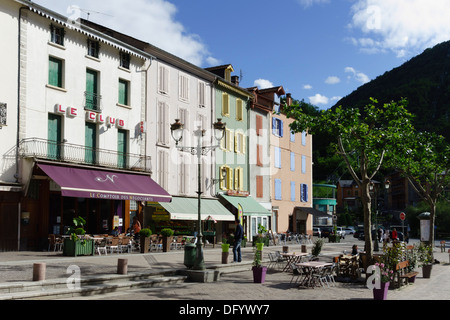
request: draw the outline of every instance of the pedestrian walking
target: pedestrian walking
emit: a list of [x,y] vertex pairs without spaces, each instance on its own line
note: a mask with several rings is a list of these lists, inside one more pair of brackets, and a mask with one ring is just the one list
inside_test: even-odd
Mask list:
[[236,222],[236,229],[234,235],[233,257],[233,262],[240,262],[242,261],[241,248],[241,244],[243,237],[243,228],[241,224],[239,219],[237,219]]

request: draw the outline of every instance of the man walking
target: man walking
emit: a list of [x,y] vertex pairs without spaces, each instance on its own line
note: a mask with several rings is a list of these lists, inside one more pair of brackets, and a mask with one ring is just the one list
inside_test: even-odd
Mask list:
[[241,250],[241,242],[243,238],[243,228],[241,224],[239,219],[236,219],[236,229],[234,235],[233,259],[233,262],[240,262],[242,261]]

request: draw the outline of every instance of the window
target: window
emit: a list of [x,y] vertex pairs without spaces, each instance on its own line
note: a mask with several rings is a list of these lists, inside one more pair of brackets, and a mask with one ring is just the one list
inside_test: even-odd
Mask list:
[[51,38],[50,40],[51,42],[59,45],[64,46],[64,40],[65,32],[64,28],[60,27],[56,27],[55,25],[51,24],[50,27]]
[[157,171],[158,175],[158,184],[164,189],[168,189],[168,180],[169,174],[168,176],[169,164],[169,153],[163,150],[160,150],[158,154],[158,167]]
[[125,80],[121,79],[119,79],[119,100],[118,102],[119,104],[128,106],[129,104],[129,82]]
[[306,144],[307,132],[302,132],[302,145],[305,146],[306,146]]
[[48,84],[55,87],[62,88],[63,86],[63,61],[57,58],[51,57],[49,59],[49,73]]
[[224,137],[221,141],[221,149],[225,151],[232,151],[232,139],[233,135],[232,131],[227,128],[226,127]]
[[187,101],[189,100],[189,79],[186,75],[180,74],[179,79],[179,96],[180,100]]
[[302,173],[305,174],[306,172],[306,156],[302,155]]
[[291,131],[290,132],[290,140],[291,142],[295,142],[295,132]]
[[222,96],[222,115],[225,116],[229,116],[229,111],[230,107],[229,96],[227,93],[223,93]]
[[244,172],[243,168],[239,167],[235,169],[235,176],[234,185],[234,189],[238,191],[243,191],[244,189]]
[[256,155],[257,160],[256,163],[257,166],[263,166],[263,160],[262,162],[263,156],[263,149],[262,145],[257,144],[256,149],[257,154]]
[[240,132],[236,132],[235,137],[235,151],[236,153],[245,154],[245,137],[244,133]]
[[281,149],[278,147],[274,147],[274,153],[275,159],[274,164],[275,168],[281,168]]
[[0,103],[0,128],[7,125],[7,104],[5,103]]
[[117,147],[118,155],[118,167],[121,168],[127,168],[127,160],[128,140],[128,131],[120,129],[118,131],[118,149]]
[[206,95],[205,97],[206,91],[206,84],[203,82],[199,82],[198,85],[199,103],[199,107],[201,107],[202,108],[206,106]]
[[275,193],[275,200],[282,200],[281,184],[281,180],[279,179],[275,179],[274,181],[275,185],[275,189],[274,187]]
[[256,176],[256,197],[258,198],[262,198],[263,196],[263,176]]
[[88,44],[88,53],[87,51],[88,56],[94,57],[95,58],[99,58],[99,51],[100,45],[98,41],[94,41],[90,39],[87,40]]
[[131,68],[130,67],[130,54],[125,52],[120,52],[120,67],[127,69]]
[[236,102],[236,120],[241,121],[243,120],[243,101],[241,99],[237,99]]
[[162,65],[160,65],[158,69],[158,91],[163,94],[168,94],[169,92],[169,69]]
[[92,110],[99,111],[100,109],[100,104],[101,96],[99,95],[98,88],[98,80],[99,76],[97,71],[89,69],[87,69],[86,74],[86,81],[85,104],[85,108]]
[[94,123],[86,122],[85,127],[85,162],[89,164],[95,164],[96,162],[97,140],[97,125]]
[[48,117],[48,142],[47,155],[49,159],[57,160],[61,160],[61,152],[62,130],[62,119],[59,115],[49,114]]
[[180,162],[178,166],[179,174],[179,193],[185,195],[188,193],[188,189],[189,183],[188,185],[189,179],[189,167],[187,161],[187,160],[183,154],[181,154],[180,157]]
[[277,136],[279,137],[283,137],[283,121],[280,119],[276,118],[272,118],[272,133]]
[[226,174],[224,178],[220,180],[220,188],[223,190],[232,190],[233,188],[233,169],[227,166],[223,166],[220,168],[220,172],[223,172],[224,168],[226,173]]
[[256,115],[256,132],[257,136],[262,136],[263,134],[263,117],[260,115]]
[[301,202],[308,202],[308,185],[306,184],[301,184],[300,187],[300,198]]
[[169,124],[168,126],[169,120],[169,105],[164,102],[159,101],[158,104],[158,113],[157,118],[158,120],[157,125],[158,125],[157,129],[158,135],[157,140],[159,144],[168,145],[169,145],[170,141]]
[[291,201],[295,201],[296,199],[295,191],[296,187],[295,186],[295,182],[291,181],[290,185],[291,187]]
[[291,171],[295,171],[295,153],[291,152],[290,155],[290,169]]

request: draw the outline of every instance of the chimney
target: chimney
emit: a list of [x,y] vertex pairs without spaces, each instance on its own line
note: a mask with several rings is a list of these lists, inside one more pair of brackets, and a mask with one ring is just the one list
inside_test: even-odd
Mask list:
[[231,82],[237,86],[239,86],[239,76],[232,76],[231,78]]
[[291,106],[293,101],[292,100],[291,93],[287,93],[286,96],[286,102],[287,106]]

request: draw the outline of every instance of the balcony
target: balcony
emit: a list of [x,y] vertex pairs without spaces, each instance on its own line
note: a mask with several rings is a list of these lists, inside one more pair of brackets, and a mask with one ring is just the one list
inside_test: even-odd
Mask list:
[[66,163],[91,165],[113,169],[119,169],[151,173],[151,157],[127,153],[123,153],[111,150],[89,148],[84,146],[67,143],[58,143],[47,140],[35,138],[21,140],[19,147],[19,153],[21,157],[26,158],[32,157],[39,159],[49,160]]

